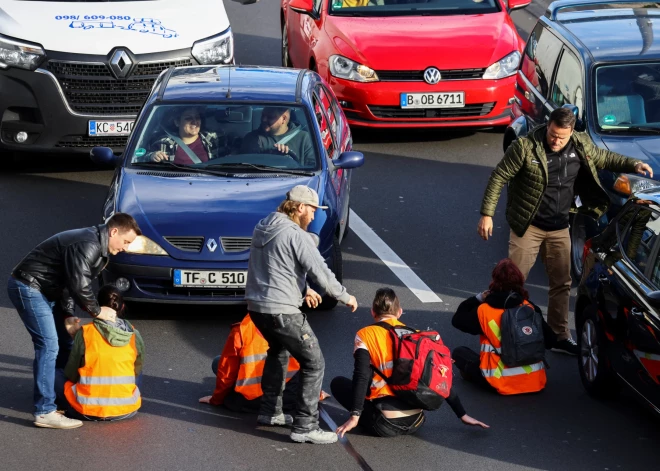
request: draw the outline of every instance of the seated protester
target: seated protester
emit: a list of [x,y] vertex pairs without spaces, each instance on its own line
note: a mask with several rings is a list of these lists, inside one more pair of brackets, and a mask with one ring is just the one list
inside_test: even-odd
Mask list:
[[266,153],[277,153],[288,154],[292,151],[294,155],[290,154],[302,167],[316,167],[316,159],[312,139],[307,131],[303,131],[299,125],[291,122],[291,110],[285,107],[264,107],[261,117],[261,124],[259,128],[246,134],[243,140],[241,150],[243,154]]
[[[422,409],[415,409],[401,399],[397,398],[383,379],[371,367],[379,368],[387,376],[392,375],[393,347],[389,332],[380,326],[371,325],[358,331],[355,340],[354,357],[355,361],[352,381],[344,377],[335,377],[331,383],[331,392],[344,408],[351,412],[351,418],[336,430],[340,437],[358,425],[372,434],[385,437],[412,434],[416,432],[426,420]],[[385,322],[393,326],[404,326],[399,320],[402,310],[395,292],[389,288],[381,288],[377,292],[373,302],[371,313],[376,322]],[[455,413],[465,424],[489,427],[467,415],[456,393],[452,390],[446,401]]]
[[225,138],[213,132],[201,131],[202,123],[199,109],[194,107],[178,107],[172,121],[177,131],[173,135],[166,131],[166,135],[154,142],[151,146],[151,151],[139,160],[157,162],[168,161],[181,165],[190,165],[204,162],[217,157],[226,155],[229,151],[225,143]]
[[82,326],[75,335],[73,348],[63,374],[60,369],[59,381],[60,385],[67,380],[63,387],[64,396],[70,407],[72,415],[88,420],[103,421],[121,420],[135,415],[141,405],[141,396],[138,386],[143,364],[144,344],[139,332],[127,321],[123,318],[125,307],[121,292],[113,285],[105,285],[98,291],[98,304],[114,309],[118,314],[115,322],[97,319],[91,323]]
[[500,261],[492,271],[492,280],[488,290],[467,299],[460,304],[452,320],[452,325],[463,332],[480,336],[481,350],[479,354],[466,347],[458,347],[452,352],[452,357],[463,378],[504,395],[538,392],[544,388],[546,383],[546,374],[543,362],[525,366],[509,368],[501,360],[495,349],[501,349],[500,325],[502,315],[507,308],[513,308],[526,304],[532,306],[538,315],[541,316],[544,340],[546,349],[552,348],[556,342],[556,335],[543,318],[540,308],[529,301],[528,293],[524,288],[524,277],[513,261],[507,258]]

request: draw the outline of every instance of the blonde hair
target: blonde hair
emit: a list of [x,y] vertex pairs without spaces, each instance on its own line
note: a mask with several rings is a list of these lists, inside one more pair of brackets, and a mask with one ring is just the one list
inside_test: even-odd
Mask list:
[[291,218],[293,218],[296,216],[298,209],[302,203],[296,201],[292,201],[287,199],[282,202],[279,206],[277,210],[279,212],[285,214]]

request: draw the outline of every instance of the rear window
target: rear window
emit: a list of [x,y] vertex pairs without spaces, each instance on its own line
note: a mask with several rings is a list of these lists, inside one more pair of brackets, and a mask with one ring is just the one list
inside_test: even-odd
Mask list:
[[393,16],[436,15],[459,15],[492,13],[500,11],[499,3],[495,0],[330,0],[330,14],[338,16]]

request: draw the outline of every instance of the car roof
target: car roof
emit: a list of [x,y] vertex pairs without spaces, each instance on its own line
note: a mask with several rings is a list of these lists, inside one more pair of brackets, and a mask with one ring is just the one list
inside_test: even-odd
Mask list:
[[[660,36],[660,2],[633,2],[629,0],[622,0],[606,3],[599,0],[565,0],[552,3],[548,8],[545,17],[561,26],[580,43],[591,55],[595,61],[616,61],[660,59],[660,41],[653,41]],[[573,11],[566,11],[569,7]],[[650,8],[641,8],[646,5]]]
[[176,68],[164,73],[158,94],[156,99],[160,101],[204,101],[218,102],[255,101],[292,103],[301,100],[302,79],[305,74],[305,70],[276,67],[239,66],[189,66]]

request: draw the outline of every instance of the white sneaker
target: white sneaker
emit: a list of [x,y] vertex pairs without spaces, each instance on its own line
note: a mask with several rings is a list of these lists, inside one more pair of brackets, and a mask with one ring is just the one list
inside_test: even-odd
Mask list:
[[290,438],[295,442],[301,443],[308,442],[315,444],[331,444],[337,442],[338,438],[337,434],[333,432],[324,431],[319,428],[312,431],[301,433],[291,432]]
[[82,421],[69,418],[57,411],[53,411],[53,412],[35,417],[34,425],[38,427],[60,429],[70,429],[77,428],[83,425]]

